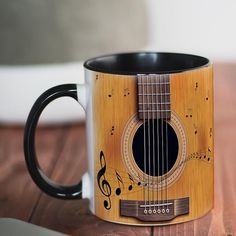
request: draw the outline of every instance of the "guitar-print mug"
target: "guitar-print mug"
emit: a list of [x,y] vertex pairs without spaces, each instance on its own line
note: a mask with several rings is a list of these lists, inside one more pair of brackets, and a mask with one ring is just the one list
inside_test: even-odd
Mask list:
[[[80,199],[89,190],[90,206],[91,212],[100,218],[112,222],[136,225],[162,225],[183,222],[198,218],[207,213],[213,206],[213,97],[213,80],[212,65],[207,58],[194,55],[175,53],[139,52],[107,55],[87,60],[84,64],[85,72],[85,84],[81,85],[73,84],[64,84],[49,89],[39,97],[33,106],[28,117],[25,129],[24,143],[25,157],[29,172],[35,183],[46,193],[54,197],[65,199]],[[86,112],[88,163],[88,175],[89,187],[83,186],[82,181],[73,186],[61,186],[54,183],[45,176],[38,165],[35,148],[35,132],[38,120],[44,108],[52,101],[63,96],[72,97],[82,105]]]

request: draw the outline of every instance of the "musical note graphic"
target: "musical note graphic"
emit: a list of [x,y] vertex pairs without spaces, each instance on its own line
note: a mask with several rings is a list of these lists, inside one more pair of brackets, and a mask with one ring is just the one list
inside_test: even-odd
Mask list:
[[112,89],[108,95],[108,97],[112,97],[114,93],[114,89]]
[[125,97],[129,95],[130,94],[129,89],[130,88],[125,88],[124,91],[124,95]]
[[213,132],[211,127],[209,131],[209,136],[212,137],[212,132]]
[[119,186],[116,190],[116,195],[120,195],[121,193],[121,186],[120,185],[121,183],[124,189],[124,184],[122,178],[116,170],[115,171],[118,183],[118,187]]
[[100,162],[101,168],[98,173],[97,176],[97,180],[98,186],[102,194],[106,197],[107,197],[107,200],[104,200],[104,205],[105,209],[109,210],[111,207],[111,202],[110,198],[111,194],[111,187],[107,180],[106,179],[105,175],[106,169],[106,162],[105,157],[103,151],[101,151],[100,154]]
[[134,181],[131,175],[128,173],[129,178],[131,183],[128,188],[129,191],[131,191],[133,187],[134,183]]
[[197,133],[197,128],[196,124],[193,124],[194,128],[194,130],[195,136],[198,132]]
[[188,117],[192,118],[192,114],[193,112],[192,108],[188,108],[186,112],[186,117]]
[[141,178],[138,174],[138,180],[139,178],[138,185],[139,187],[141,184]]

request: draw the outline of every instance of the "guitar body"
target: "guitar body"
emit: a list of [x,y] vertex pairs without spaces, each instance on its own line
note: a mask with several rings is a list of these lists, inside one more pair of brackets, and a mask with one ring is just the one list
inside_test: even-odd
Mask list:
[[212,64],[201,68],[168,75],[170,97],[169,98],[170,105],[169,120],[157,115],[151,119],[152,115],[150,111],[150,118],[140,119],[140,92],[142,88],[138,87],[138,76],[128,75],[116,75],[89,71],[92,97],[90,107],[92,116],[90,117],[93,124],[93,146],[89,147],[93,168],[89,167],[93,177],[94,187],[93,211],[99,218],[112,222],[135,225],[165,225],[188,221],[198,218],[206,214],[213,206],[214,181],[213,177],[214,163],[213,136],[213,95]]

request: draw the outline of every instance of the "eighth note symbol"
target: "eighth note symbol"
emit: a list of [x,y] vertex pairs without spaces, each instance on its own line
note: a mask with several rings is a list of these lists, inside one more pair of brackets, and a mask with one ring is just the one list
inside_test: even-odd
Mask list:
[[131,182],[131,183],[128,188],[129,191],[131,191],[133,187],[134,183],[134,181],[131,175],[128,173],[129,178]]
[[121,183],[124,189],[124,184],[122,179],[120,175],[119,175],[117,171],[115,171],[118,183],[118,187],[119,186],[116,190],[116,195],[120,195],[121,193],[121,188],[120,183]]
[[209,132],[209,136],[212,137],[212,128],[210,128]]
[[108,95],[108,97],[110,97],[111,98],[114,94],[114,90],[112,89]]

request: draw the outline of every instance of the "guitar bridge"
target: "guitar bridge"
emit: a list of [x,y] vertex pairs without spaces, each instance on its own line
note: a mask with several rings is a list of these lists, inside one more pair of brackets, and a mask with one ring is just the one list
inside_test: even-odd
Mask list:
[[167,200],[150,201],[148,200],[144,201],[126,200],[120,200],[120,214],[121,216],[132,217],[138,219],[142,221],[167,221],[171,220],[180,215],[188,214],[189,212],[189,197],[185,197],[187,198],[183,198]]

